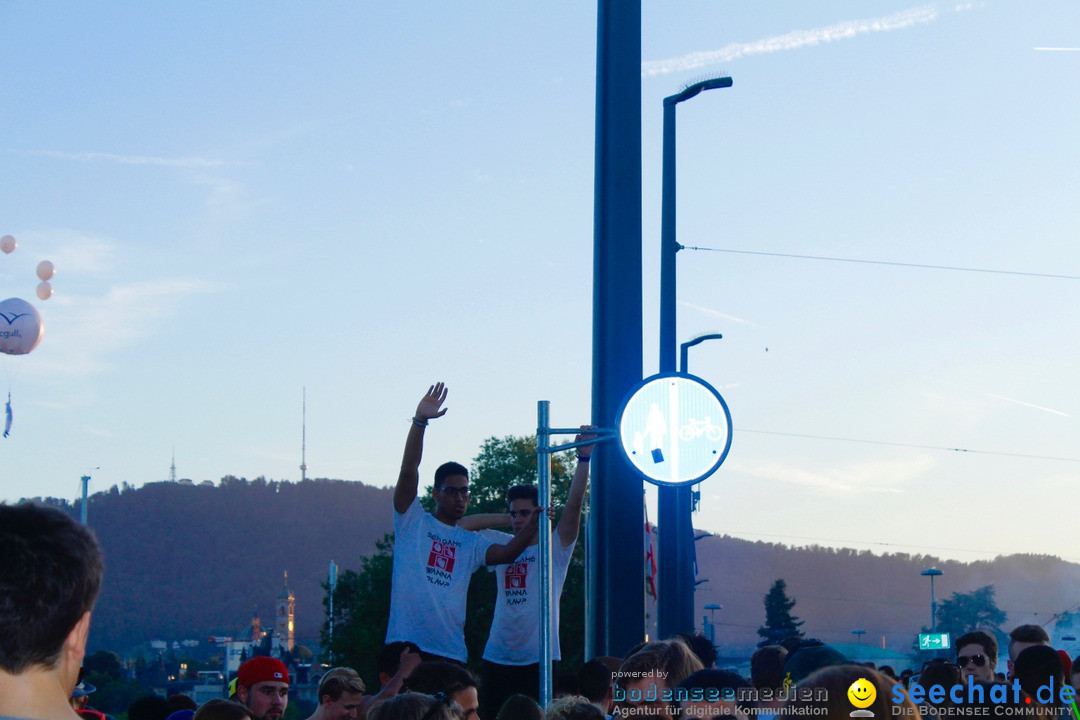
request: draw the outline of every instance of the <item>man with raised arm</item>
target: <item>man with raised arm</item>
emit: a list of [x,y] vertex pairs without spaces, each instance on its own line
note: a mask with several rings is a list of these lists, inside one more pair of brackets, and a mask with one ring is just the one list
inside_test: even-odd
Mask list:
[[394,530],[395,534],[390,615],[385,643],[408,641],[419,647],[425,660],[448,660],[464,663],[467,659],[464,631],[468,585],[473,572],[482,566],[509,563],[521,553],[535,536],[536,517],[506,544],[497,544],[475,532],[456,526],[468,507],[468,470],[457,462],[447,462],[436,469],[432,494],[437,508],[430,514],[423,511],[418,498],[419,468],[422,457],[424,434],[430,420],[442,417],[448,411],[442,407],[447,395],[447,388],[440,382],[431,386],[418,405],[407,436],[401,467],[394,493]]
[[[527,531],[531,539],[528,547],[510,563],[495,567],[497,595],[493,621],[481,668],[481,705],[488,717],[493,717],[507,697],[518,692],[539,699],[539,645],[541,592],[538,539],[532,530]],[[577,464],[563,509],[557,524],[551,531],[552,635],[552,660],[560,660],[559,629],[559,602],[578,534],[585,494],[588,485],[589,463],[593,445],[577,448]],[[509,520],[515,534],[511,535],[487,529],[482,534],[497,542],[519,537],[535,524],[541,510],[538,506],[538,493],[536,485],[519,485],[508,489]],[[574,442],[593,439],[592,427],[582,426]]]

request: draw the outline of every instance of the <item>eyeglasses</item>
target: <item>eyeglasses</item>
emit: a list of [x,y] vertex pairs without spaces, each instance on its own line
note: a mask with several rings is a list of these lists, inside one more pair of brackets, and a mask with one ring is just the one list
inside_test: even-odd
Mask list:
[[975,654],[970,656],[961,655],[957,657],[957,664],[962,668],[967,666],[969,662],[973,663],[976,667],[984,667],[987,661],[987,656],[980,654]]
[[431,720],[436,716],[443,705],[451,705],[451,698],[446,694],[442,692],[438,692],[433,697],[434,701],[421,720]]
[[463,498],[469,498],[469,490],[468,486],[458,487],[444,486],[440,489],[443,494],[454,496],[459,496]]

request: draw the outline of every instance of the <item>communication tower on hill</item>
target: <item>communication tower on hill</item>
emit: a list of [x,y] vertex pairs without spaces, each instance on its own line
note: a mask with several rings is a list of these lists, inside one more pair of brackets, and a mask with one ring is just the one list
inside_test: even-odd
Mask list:
[[302,453],[302,461],[300,466],[301,472],[301,482],[306,481],[307,477],[306,476],[307,469],[306,460],[306,387],[304,387],[302,397],[302,445],[301,449]]

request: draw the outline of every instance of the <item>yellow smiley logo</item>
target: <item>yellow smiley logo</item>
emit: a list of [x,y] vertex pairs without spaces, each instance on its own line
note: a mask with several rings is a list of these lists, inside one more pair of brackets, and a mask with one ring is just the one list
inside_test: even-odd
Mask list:
[[849,700],[854,707],[862,709],[866,708],[873,704],[876,698],[876,688],[871,682],[864,678],[860,678],[853,683],[849,688],[847,694]]

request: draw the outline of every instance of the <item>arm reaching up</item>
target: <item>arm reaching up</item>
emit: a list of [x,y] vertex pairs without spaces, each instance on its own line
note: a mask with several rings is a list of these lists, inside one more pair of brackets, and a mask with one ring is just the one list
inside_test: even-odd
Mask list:
[[448,390],[441,381],[431,386],[417,406],[407,437],[400,471],[394,493],[394,508],[399,513],[405,513],[417,496],[419,480],[419,468],[422,457],[424,432],[430,419],[442,417],[448,409],[441,407],[447,396]]
[[[586,445],[577,448],[577,465],[572,480],[565,505],[562,511],[557,527],[557,532],[562,546],[567,547],[576,541],[579,530],[584,498],[588,484],[589,466],[593,445]],[[595,437],[594,427],[582,425],[574,442],[589,440]]]

